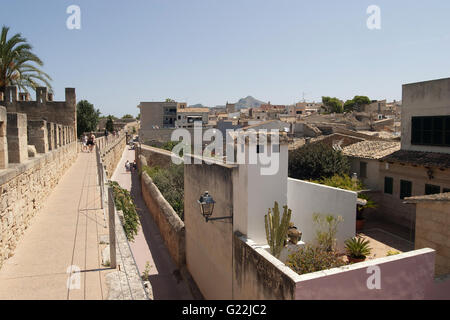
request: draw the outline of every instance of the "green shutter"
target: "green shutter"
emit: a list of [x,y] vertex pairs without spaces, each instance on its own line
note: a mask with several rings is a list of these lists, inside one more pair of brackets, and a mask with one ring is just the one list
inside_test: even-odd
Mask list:
[[384,193],[391,194],[393,194],[393,178],[389,177],[385,177],[384,186]]

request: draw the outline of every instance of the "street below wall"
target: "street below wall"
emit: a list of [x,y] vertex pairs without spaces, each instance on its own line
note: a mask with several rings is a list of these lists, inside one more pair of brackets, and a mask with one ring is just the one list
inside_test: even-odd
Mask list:
[[194,299],[186,282],[180,278],[180,273],[176,266],[167,249],[160,234],[159,230],[146,206],[141,194],[141,187],[137,171],[127,172],[125,168],[125,163],[127,160],[131,162],[135,161],[135,151],[126,147],[118,166],[111,179],[119,183],[121,187],[130,191],[134,201],[140,218],[141,226],[138,233],[135,237],[134,242],[130,242],[130,246],[141,275],[145,272],[147,261],[150,265],[149,272],[149,281],[151,285],[153,294],[153,299],[158,300],[181,300]]

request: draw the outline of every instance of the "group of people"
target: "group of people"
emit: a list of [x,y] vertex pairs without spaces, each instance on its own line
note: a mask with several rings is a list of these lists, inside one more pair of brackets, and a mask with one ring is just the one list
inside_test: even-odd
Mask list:
[[[105,138],[108,140],[109,133],[107,129],[105,127],[104,134]],[[112,135],[114,138],[117,134],[115,130],[112,131]]]
[[128,159],[125,163],[125,168],[127,172],[129,171],[133,171],[137,170],[137,164],[135,159],[133,162],[130,162]]
[[83,143],[82,150],[84,152],[92,152],[96,142],[95,140],[96,138],[92,131],[89,135],[89,138],[87,134],[84,134],[82,138],[82,145]]

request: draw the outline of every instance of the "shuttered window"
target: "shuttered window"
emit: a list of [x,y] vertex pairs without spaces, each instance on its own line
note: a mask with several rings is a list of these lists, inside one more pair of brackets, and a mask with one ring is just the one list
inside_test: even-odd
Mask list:
[[411,128],[411,143],[415,145],[447,146],[450,146],[450,116],[428,116],[424,117],[412,117]]
[[427,195],[436,194],[440,193],[440,186],[433,185],[429,184],[426,184],[425,187],[425,194]]
[[400,199],[404,199],[406,197],[410,197],[412,193],[412,181],[400,180]]
[[385,177],[384,186],[384,193],[391,194],[393,194],[393,178],[389,177]]

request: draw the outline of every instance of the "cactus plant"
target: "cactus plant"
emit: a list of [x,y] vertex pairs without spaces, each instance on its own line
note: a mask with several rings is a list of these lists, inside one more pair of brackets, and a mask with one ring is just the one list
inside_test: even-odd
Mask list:
[[280,221],[280,213],[278,204],[275,200],[273,211],[269,208],[268,214],[265,217],[265,228],[267,241],[270,247],[271,254],[278,258],[280,257],[281,251],[285,245],[287,237],[292,210],[288,209],[287,205],[283,206],[284,211]]

